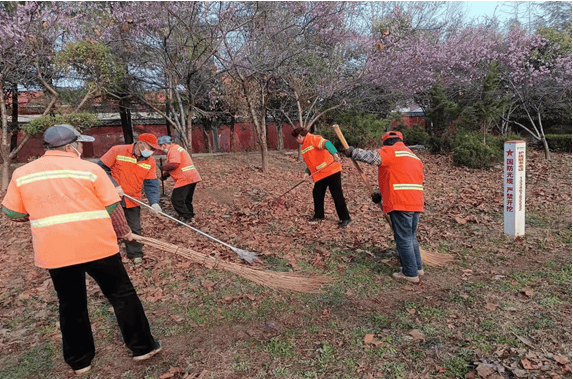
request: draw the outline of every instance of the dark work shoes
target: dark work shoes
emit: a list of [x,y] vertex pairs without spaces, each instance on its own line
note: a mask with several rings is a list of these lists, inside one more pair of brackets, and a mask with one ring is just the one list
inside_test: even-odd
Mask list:
[[137,356],[133,356],[133,360],[138,361],[143,361],[151,358],[162,350],[162,346],[161,343],[156,341],[155,344],[155,348],[150,352],[149,353]]
[[346,219],[348,220],[343,220],[339,222],[339,228],[344,228],[352,223],[352,220],[350,219]]

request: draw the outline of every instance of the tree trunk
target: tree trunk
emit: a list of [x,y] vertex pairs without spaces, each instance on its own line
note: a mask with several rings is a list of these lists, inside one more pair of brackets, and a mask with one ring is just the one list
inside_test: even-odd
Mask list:
[[207,150],[208,153],[213,153],[213,150],[206,127],[205,126],[201,126],[201,129],[204,137],[205,143]]
[[277,147],[278,151],[283,151],[284,149],[284,141],[283,130],[283,126],[282,122],[278,121],[280,122],[276,124],[277,132]]
[[18,101],[18,94],[17,85],[15,85],[12,94],[12,121],[10,129],[11,133],[10,151],[14,150],[18,146],[17,140],[19,128],[18,120],[19,116]]
[[187,147],[186,145],[187,150],[191,156],[193,153],[192,143],[193,141],[193,108],[190,104],[187,109],[187,116],[186,125],[184,122],[185,128],[185,132]]
[[8,187],[9,183],[10,175],[10,166],[11,162],[10,153],[10,141],[8,133],[8,124],[6,104],[4,94],[4,81],[2,77],[0,77],[0,115],[2,131],[2,136],[1,141],[0,152],[2,159],[2,171],[1,190],[6,191]]
[[541,141],[542,141],[544,149],[545,154],[545,158],[548,160],[550,160],[550,152],[547,141],[545,137],[546,136],[543,136]]
[[213,143],[213,149],[215,152],[219,152],[221,150],[220,147],[218,131],[218,129],[212,127],[211,132]]
[[130,106],[130,102],[129,98],[125,96],[120,101],[120,106],[119,111],[121,119],[122,127],[125,143],[126,144],[130,144],[134,142],[134,137],[131,116]]
[[229,133],[230,152],[235,152],[235,132],[234,134],[235,129],[235,125],[234,116],[231,122]]

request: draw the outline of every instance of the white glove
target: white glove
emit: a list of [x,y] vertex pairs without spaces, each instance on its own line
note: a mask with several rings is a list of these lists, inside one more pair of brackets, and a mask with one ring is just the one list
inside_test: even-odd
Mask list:
[[124,192],[121,186],[119,186],[115,187],[116,190],[118,195],[121,197],[125,196],[124,195]]
[[153,214],[157,216],[158,215],[159,215],[158,211],[159,212],[163,211],[162,210],[159,204],[152,204],[151,206]]

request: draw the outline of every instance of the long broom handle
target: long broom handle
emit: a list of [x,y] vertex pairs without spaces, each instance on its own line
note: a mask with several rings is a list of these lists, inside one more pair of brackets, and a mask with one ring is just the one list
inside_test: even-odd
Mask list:
[[[356,161],[352,159],[354,165],[361,176],[370,194],[373,195],[374,193],[373,187],[371,186],[362,170]],[[337,136],[345,149],[350,148],[345,138],[340,129],[339,125],[335,124],[332,126]],[[383,205],[380,201],[379,206],[383,213],[386,220],[392,228],[392,223],[390,218],[386,212],[384,212]]]
[[[238,249],[234,247],[221,241],[216,238],[205,233],[200,230],[195,228],[161,211],[157,211],[157,213],[174,221],[193,230],[198,233],[219,243],[233,250],[234,250]],[[124,194],[124,196],[133,201],[150,209],[154,212],[156,212],[152,207],[126,194]]]
[[[287,191],[281,195],[277,197],[274,201],[275,201],[281,198],[290,192],[303,183],[307,180],[306,178],[304,179],[292,187]],[[334,163],[336,161],[333,161],[326,166],[317,171],[310,175],[310,177],[312,177],[316,174],[320,172],[328,167]]]

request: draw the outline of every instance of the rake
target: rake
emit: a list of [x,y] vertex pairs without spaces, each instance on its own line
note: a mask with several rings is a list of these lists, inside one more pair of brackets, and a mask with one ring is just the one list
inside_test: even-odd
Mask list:
[[[246,260],[248,263],[252,264],[254,260],[258,258],[255,253],[240,249],[223,242],[216,238],[179,220],[161,211],[157,212],[157,213],[191,229],[196,232],[212,240],[229,248],[234,252],[242,259]],[[125,194],[124,196],[137,203],[146,207],[150,209],[154,212],[156,212],[152,207],[130,196]]]
[[[443,266],[452,260],[452,256],[448,254],[444,254],[436,253],[420,250],[421,259],[423,263],[434,267]],[[357,170],[360,174],[370,194],[374,194],[373,188],[368,181],[362,170],[356,161],[352,160],[353,163]],[[344,136],[341,131],[339,126],[336,124],[332,126],[334,130],[341,142],[344,148],[346,149],[350,148]],[[384,217],[392,229],[392,223],[390,218],[388,214],[384,210],[382,202],[380,202],[379,205],[383,213]]]
[[230,272],[261,285],[272,288],[289,290],[293,292],[308,293],[319,293],[323,292],[321,286],[332,283],[334,279],[327,276],[319,276],[309,277],[289,272],[281,272],[256,269],[251,267],[236,263],[224,261],[195,251],[190,249],[181,248],[175,245],[151,238],[137,235],[133,235],[135,240],[146,245],[187,258],[196,263],[204,266],[209,269],[219,269]]

